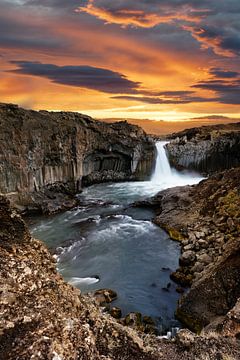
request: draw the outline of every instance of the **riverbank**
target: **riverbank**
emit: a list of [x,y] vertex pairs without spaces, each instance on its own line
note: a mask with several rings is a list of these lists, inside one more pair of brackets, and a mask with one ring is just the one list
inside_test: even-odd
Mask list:
[[221,356],[236,359],[240,353],[239,343],[230,338],[221,338],[214,336],[203,336],[199,337],[185,330],[180,332],[175,342],[163,341],[152,335],[146,335],[139,333],[128,327],[124,327],[105,314],[94,304],[94,300],[80,294],[79,290],[64,282],[62,278],[56,271],[56,263],[44,245],[40,242],[32,238],[20,216],[9,207],[9,202],[1,195],[0,200],[0,219],[1,223],[0,244],[1,265],[0,274],[1,293],[0,298],[1,311],[0,330],[0,359],[5,360],[26,359],[70,359],[93,360],[103,359],[120,360],[166,360],[195,360],[200,355],[204,358],[217,359]]
[[[240,295],[240,259],[239,254],[240,212],[240,198],[239,194],[240,178],[240,168],[236,168],[214,175],[194,186],[180,187],[164,190],[151,199],[135,205],[154,207],[157,215],[153,222],[166,229],[173,239],[180,241],[182,252],[179,262],[180,267],[177,271],[171,274],[171,278],[182,286],[191,286],[190,291],[182,297],[177,310],[177,316],[187,326],[197,332],[208,325],[211,330],[217,329],[225,335],[226,327],[225,323],[229,311],[237,306]],[[231,318],[235,326],[230,336],[238,336],[239,329],[238,324],[239,319],[235,308],[235,318]]]

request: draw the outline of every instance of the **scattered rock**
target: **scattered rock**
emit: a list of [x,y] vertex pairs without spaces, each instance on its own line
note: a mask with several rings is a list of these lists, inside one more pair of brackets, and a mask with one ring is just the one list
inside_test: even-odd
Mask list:
[[114,290],[108,289],[100,289],[94,292],[94,296],[99,304],[100,305],[105,305],[106,303],[108,304],[112,302],[117,299],[117,294]]
[[189,265],[193,263],[196,257],[196,255],[194,251],[189,250],[185,252],[184,252],[181,256],[179,260],[179,264],[183,266]]
[[120,319],[122,316],[122,312],[120,308],[118,307],[113,307],[112,309],[111,307],[110,314],[111,316],[116,319]]
[[182,347],[188,349],[193,345],[196,337],[195,333],[194,335],[190,330],[185,329],[181,329],[176,335],[176,342]]

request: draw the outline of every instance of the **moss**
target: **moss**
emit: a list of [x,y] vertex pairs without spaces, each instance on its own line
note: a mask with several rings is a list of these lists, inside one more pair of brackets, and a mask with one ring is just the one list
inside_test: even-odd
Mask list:
[[205,325],[202,321],[190,315],[185,313],[179,306],[176,311],[176,318],[188,328],[198,334],[202,333],[201,332],[201,331]]
[[219,198],[217,209],[218,210],[220,215],[224,216],[228,216],[237,219],[240,217],[240,198],[239,193],[237,189],[233,189],[235,190],[230,191],[224,196]]
[[179,284],[184,287],[190,287],[192,283],[193,279],[193,275],[189,274],[185,274],[182,272],[178,270],[176,271],[171,273],[170,275],[170,279],[174,281],[175,283]]
[[166,231],[173,240],[181,242],[182,241],[186,239],[186,238],[180,231],[165,224],[161,224],[161,226],[165,231],[166,229]]

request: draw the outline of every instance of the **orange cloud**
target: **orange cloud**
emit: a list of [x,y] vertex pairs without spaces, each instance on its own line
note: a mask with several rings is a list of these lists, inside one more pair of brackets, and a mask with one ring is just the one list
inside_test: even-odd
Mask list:
[[229,47],[223,46],[224,42],[225,41],[224,36],[221,32],[221,30],[211,29],[208,28],[203,26],[201,27],[183,26],[183,29],[189,31],[196,40],[201,44],[201,48],[203,49],[207,49],[212,48],[216,55],[217,54],[223,56],[230,57],[234,57],[236,56],[236,52],[233,48]]
[[129,25],[134,26],[146,28],[150,28],[162,23],[168,23],[175,20],[177,21],[181,20],[189,22],[199,22],[204,14],[204,15],[209,11],[204,9],[200,10],[200,11],[187,4],[182,6],[177,9],[176,8],[172,9],[168,6],[159,4],[156,12],[152,12],[148,10],[144,9],[139,9],[138,6],[141,7],[141,5],[136,4],[136,9],[130,9],[126,7],[120,7],[116,6],[116,9],[112,8],[105,7],[103,2],[102,6],[98,4],[95,0],[90,0],[86,6],[82,6],[77,9],[76,8],[76,12],[84,12],[105,21],[107,23],[113,23],[118,24],[124,27]]

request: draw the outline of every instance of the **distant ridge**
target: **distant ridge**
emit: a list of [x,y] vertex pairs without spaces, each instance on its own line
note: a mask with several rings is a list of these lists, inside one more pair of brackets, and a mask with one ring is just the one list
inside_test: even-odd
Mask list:
[[213,115],[209,116],[206,116],[187,119],[184,121],[172,121],[156,120],[142,119],[120,118],[102,119],[98,119],[107,123],[117,122],[125,120],[129,123],[140,126],[144,129],[146,133],[156,135],[165,135],[175,133],[189,128],[198,127],[206,125],[215,125],[220,124],[235,123],[240,122],[240,118],[232,118],[224,116],[218,115]]

